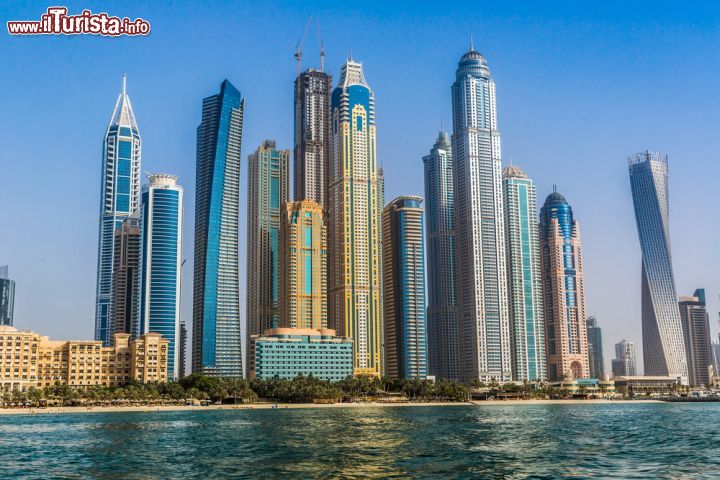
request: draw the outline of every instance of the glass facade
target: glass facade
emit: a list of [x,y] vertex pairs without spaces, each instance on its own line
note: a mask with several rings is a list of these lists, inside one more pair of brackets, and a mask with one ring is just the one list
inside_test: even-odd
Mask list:
[[602,337],[602,330],[597,323],[596,317],[590,316],[587,320],[588,349],[589,361],[590,377],[602,380],[605,374],[604,367],[604,361]]
[[239,91],[226,79],[221,85],[219,94],[203,99],[202,121],[197,130],[197,145],[193,299],[192,372],[229,377],[243,377],[240,314],[239,310],[238,235],[240,165],[244,102]]
[[8,266],[0,266],[0,325],[4,325],[13,326],[15,286],[15,282],[8,277]]
[[109,346],[111,339],[111,312],[114,254],[114,233],[126,218],[139,209],[140,191],[141,139],[130,101],[125,89],[125,83],[123,79],[123,90],[118,99],[104,137],[103,146],[98,251],[95,324],[95,339],[102,341],[105,346]]
[[646,375],[680,377],[685,383],[688,378],[688,368],[686,359],[684,342],[673,272],[670,247],[668,169],[667,156],[657,153],[649,151],[632,156],[628,161],[631,188],[642,257],[642,319],[644,368]]
[[141,232],[142,246],[141,250],[140,317],[137,323],[138,331],[133,333],[136,339],[146,333],[160,333],[168,342],[168,378],[177,378],[179,370],[179,357],[185,353],[180,350],[180,292],[182,249],[182,205],[183,189],[176,184],[177,177],[169,175],[150,175],[148,184],[143,188],[141,213]]

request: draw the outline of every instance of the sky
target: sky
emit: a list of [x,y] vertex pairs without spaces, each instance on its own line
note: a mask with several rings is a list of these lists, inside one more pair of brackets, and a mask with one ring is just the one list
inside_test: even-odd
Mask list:
[[[297,68],[293,53],[309,15],[318,21],[326,53],[326,68],[337,80],[342,62],[350,55],[363,63],[366,79],[375,92],[378,159],[385,171],[387,201],[401,194],[424,194],[422,160],[432,147],[443,119],[451,118],[450,90],[458,60],[474,37],[474,47],[486,57],[497,87],[497,106],[504,164],[520,165],[536,183],[540,206],[555,184],[572,206],[582,232],[587,313],[596,315],[603,330],[606,369],[610,367],[614,344],[625,337],[637,343],[641,360],[640,253],[628,177],[627,156],[648,149],[667,153],[670,167],[670,224],[677,295],[690,295],[697,288],[706,287],[712,331],[717,334],[720,264],[717,179],[720,172],[720,93],[720,5],[714,2],[443,2],[129,2],[65,2],[71,14],[87,10],[149,20],[152,30],[148,37],[16,36],[0,33],[0,264],[8,264],[16,286],[15,326],[61,339],[90,339],[93,335],[102,139],[121,86],[121,74],[127,74],[127,87],[143,139],[142,171],[177,174],[185,190],[184,259],[193,259],[195,130],[200,121],[202,98],[217,93],[222,79],[231,80],[246,99],[242,152],[240,259],[241,312],[244,319],[246,249],[247,157],[265,139],[275,139],[281,149],[293,148],[293,83]],[[0,20],[37,20],[51,4],[0,0]],[[186,263],[183,278],[183,318],[191,325],[192,261]],[[304,48],[303,67],[319,67],[318,35],[311,29]]]

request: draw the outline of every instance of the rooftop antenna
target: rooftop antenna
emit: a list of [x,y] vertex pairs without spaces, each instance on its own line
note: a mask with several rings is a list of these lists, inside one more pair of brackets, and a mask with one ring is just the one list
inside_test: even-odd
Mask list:
[[440,131],[443,132],[444,132],[444,128],[443,115],[441,115],[441,127]]
[[294,55],[297,61],[297,71],[299,76],[301,72],[301,66],[302,52],[307,34],[309,29],[312,17],[309,16],[305,27],[303,35],[296,45],[295,51]]
[[123,74],[122,77],[122,95],[125,96],[126,96],[126,74]]
[[470,51],[474,51],[474,45],[473,36],[471,33],[470,38]]
[[319,23],[316,19],[316,27],[319,44],[320,48],[321,66],[321,72],[324,72],[325,53],[324,46],[321,36],[320,25],[319,27]]
[[553,184],[553,193],[557,193],[557,185],[555,184]]

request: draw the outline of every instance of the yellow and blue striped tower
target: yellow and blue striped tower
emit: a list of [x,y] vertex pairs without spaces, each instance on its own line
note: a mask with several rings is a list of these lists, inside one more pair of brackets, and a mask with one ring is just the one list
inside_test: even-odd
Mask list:
[[328,295],[330,321],[334,322],[339,335],[353,337],[355,375],[380,375],[382,371],[382,298],[380,238],[381,193],[376,157],[376,131],[374,113],[374,94],[365,80],[361,64],[350,59],[343,66],[339,83],[333,92],[331,100],[331,159],[329,173],[329,224],[330,270]]

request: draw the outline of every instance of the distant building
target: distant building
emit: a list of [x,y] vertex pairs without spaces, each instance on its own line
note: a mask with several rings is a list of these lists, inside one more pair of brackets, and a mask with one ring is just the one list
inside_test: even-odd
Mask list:
[[140,216],[138,211],[127,217],[115,231],[114,236],[114,244],[112,286],[109,320],[109,330],[111,335],[118,333],[125,333],[130,334],[137,333],[137,323],[139,318],[140,288]]
[[513,378],[519,381],[545,380],[547,378],[545,345],[541,258],[539,244],[539,230],[537,220],[537,202],[535,186],[532,180],[517,166],[510,166],[503,169],[503,185],[507,264],[512,354]]
[[638,376],[636,356],[636,348],[634,342],[623,339],[615,345],[615,358],[612,362],[613,370],[613,376]]
[[391,378],[417,378],[424,379],[427,375],[427,358],[425,280],[423,231],[424,227],[424,214],[421,204],[423,198],[415,196],[401,196],[389,203],[383,211],[382,226],[382,239],[383,261],[385,374]]
[[178,360],[179,365],[177,374],[177,378],[182,378],[188,375],[187,365],[186,361],[187,343],[187,329],[185,321],[181,320],[180,325],[180,334]]
[[133,338],[152,332],[161,334],[169,343],[169,351],[168,374],[170,378],[177,378],[181,351],[179,347],[180,323],[180,297],[182,254],[183,188],[177,184],[177,176],[162,174],[148,175],[148,184],[143,186],[141,212],[141,234],[140,311],[137,331]]
[[322,329],[327,328],[327,235],[322,206],[310,199],[296,202],[288,202],[281,209],[280,240],[280,271],[279,275],[280,287],[280,323],[282,327]]
[[289,150],[277,150],[275,141],[265,140],[255,152],[248,157],[248,203],[247,226],[247,295],[246,300],[247,336],[261,335],[265,330],[280,327],[280,226],[283,207],[288,200],[289,186]]
[[3,266],[0,266],[0,325],[13,325],[14,309],[15,281],[9,278],[7,265]]
[[249,378],[270,379],[274,378],[291,379],[300,376],[312,376],[321,380],[338,381],[353,375],[352,338],[334,336],[336,331],[329,329],[297,329],[280,328],[268,330],[262,335],[250,336],[249,367]]
[[126,81],[123,75],[123,86],[104,136],[102,161],[101,196],[100,202],[96,296],[95,329],[95,339],[102,341],[106,347],[110,344],[112,336],[110,329],[110,318],[114,257],[114,233],[124,219],[140,208],[141,139],[129,97],[126,93]]
[[330,98],[332,86],[332,78],[330,74],[313,69],[308,69],[299,75],[295,81],[295,130],[294,153],[294,197],[295,201],[304,200],[312,200],[324,207],[327,203],[328,187],[328,175],[330,151]]
[[51,341],[47,337],[31,331],[22,331],[10,326],[0,326],[0,391],[26,390],[32,387],[37,388],[52,386],[58,383],[74,388],[84,388],[96,386],[114,386],[126,384],[130,381],[145,382],[167,382],[168,341],[157,334],[147,334],[131,342],[129,334],[115,334],[112,347],[104,347],[101,341]]
[[713,364],[713,355],[709,323],[709,318],[706,307],[705,293],[704,289],[697,289],[692,297],[680,297],[679,308],[685,346],[689,376],[689,384],[693,386],[710,386],[708,367]]
[[239,293],[238,258],[240,158],[244,109],[244,102],[240,92],[227,79],[221,83],[220,93],[203,99],[202,120],[197,130],[197,147],[194,254],[192,364],[192,371],[209,375],[238,378],[243,376]]
[[588,355],[589,359],[590,377],[592,378],[603,379],[605,374],[604,367],[604,362],[602,336],[602,329],[598,326],[596,316],[591,316],[587,318]]
[[720,374],[720,342],[712,342],[713,357],[714,361],[715,372],[719,374]]
[[427,290],[428,300],[427,313],[429,373],[439,378],[459,380],[459,347],[455,266],[454,191],[453,187],[452,156],[450,138],[446,132],[441,131],[429,154],[423,157],[425,189],[425,194],[427,257]]
[[543,259],[543,276],[548,374],[549,379],[560,380],[570,372],[574,378],[586,378],[590,376],[584,290],[584,280],[582,260],[582,249],[579,226],[574,217],[572,208],[561,194],[555,191],[547,197],[541,210],[541,243]]
[[686,381],[688,376],[688,370],[672,265],[670,246],[669,213],[668,163],[667,155],[648,151],[631,156],[628,160],[631,188],[642,257],[642,322],[644,369],[646,375],[678,377]]

